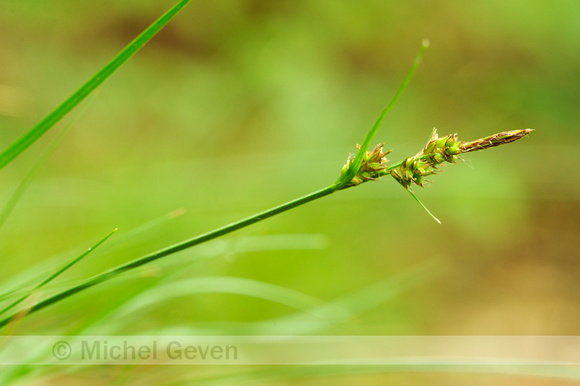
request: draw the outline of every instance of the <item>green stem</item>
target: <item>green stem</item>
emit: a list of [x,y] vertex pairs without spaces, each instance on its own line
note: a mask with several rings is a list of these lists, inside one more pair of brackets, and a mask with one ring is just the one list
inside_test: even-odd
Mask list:
[[[219,237],[256,223],[299,206],[333,193],[337,190],[337,185],[332,185],[286,203],[241,220],[193,238],[157,251],[97,275],[74,287],[52,296],[27,309],[19,311],[24,315],[28,315],[67,298],[84,290],[111,279],[123,273],[139,267],[164,257]],[[6,325],[12,320],[13,316],[0,320],[0,328]]]

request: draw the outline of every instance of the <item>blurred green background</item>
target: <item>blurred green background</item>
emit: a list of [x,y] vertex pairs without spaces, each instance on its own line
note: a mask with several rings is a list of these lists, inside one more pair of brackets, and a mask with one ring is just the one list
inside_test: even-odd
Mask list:
[[[507,130],[533,128],[532,136],[507,146],[465,156],[465,163],[447,166],[430,187],[415,192],[444,224],[436,224],[394,180],[388,179],[340,192],[200,247],[187,250],[122,279],[92,289],[31,317],[19,327],[19,333],[61,333],[90,324],[94,334],[134,334],[177,331],[190,333],[396,335],[578,335],[580,315],[580,204],[577,152],[579,148],[580,3],[576,0],[439,2],[435,1],[193,1],[157,36],[100,88],[99,93],[4,170],[0,177],[0,202],[5,202],[61,130],[72,124],[72,129],[38,175],[0,232],[1,282],[8,285],[75,256],[117,226],[115,238],[59,281],[61,286],[334,183],[347,156],[362,139],[405,76],[424,37],[432,44],[417,75],[375,138],[395,150],[388,158],[395,162],[421,150],[434,125],[442,135],[456,133],[465,141]],[[3,150],[74,91],[174,2],[164,0],[116,1],[3,1],[0,10],[0,140]],[[245,295],[237,286],[228,293],[186,293],[182,297],[158,290],[158,302],[126,315],[94,322],[119,302],[148,287],[205,276],[245,278],[281,286],[348,309],[349,316],[329,314],[323,322],[291,305]],[[182,207],[187,213],[126,238],[132,230]]]

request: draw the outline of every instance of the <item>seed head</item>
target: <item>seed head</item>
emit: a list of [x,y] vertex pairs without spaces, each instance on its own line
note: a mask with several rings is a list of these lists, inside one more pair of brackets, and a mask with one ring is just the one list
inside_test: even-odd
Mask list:
[[[385,156],[391,152],[390,150],[385,152],[383,150],[384,142],[383,144],[379,144],[372,150],[366,151],[360,168],[357,173],[345,187],[355,186],[367,181],[379,179],[385,173],[381,174],[387,167],[387,163],[388,161]],[[347,173],[355,158],[355,155],[350,154],[341,172],[341,176]],[[361,145],[356,145],[359,150]]]
[[[415,155],[407,158],[392,167],[388,167],[386,157],[391,151],[383,151],[384,144],[379,144],[372,150],[366,151],[363,157],[362,163],[356,174],[344,188],[358,185],[369,180],[376,180],[385,175],[389,174],[394,178],[406,189],[412,192],[412,185],[427,186],[431,183],[425,177],[439,172],[440,164],[451,163],[457,163],[461,161],[460,154],[489,148],[512,142],[524,137],[534,130],[530,129],[507,131],[469,142],[460,141],[456,134],[450,134],[443,137],[439,137],[436,129],[433,129],[431,136],[424,148]],[[341,172],[341,177],[348,173],[354,162],[355,156],[350,154]],[[359,150],[361,145],[356,145]]]
[[438,172],[438,165],[447,162],[455,163],[460,160],[456,155],[460,153],[459,144],[456,134],[452,134],[439,138],[436,129],[434,129],[430,139],[422,150],[414,156],[406,158],[399,167],[390,170],[390,174],[405,188],[410,190],[413,183],[422,187],[429,183],[424,177]]
[[422,150],[414,156],[406,159],[401,163],[399,167],[391,169],[390,173],[405,189],[412,190],[412,184],[416,184],[422,187],[429,182],[423,178],[425,176],[439,172],[438,166],[446,162],[451,163],[456,163],[460,161],[459,154],[473,151],[486,149],[515,141],[527,135],[533,130],[531,129],[508,131],[500,133],[470,142],[459,141],[456,134],[452,134],[439,138],[436,129],[434,129],[430,139]]

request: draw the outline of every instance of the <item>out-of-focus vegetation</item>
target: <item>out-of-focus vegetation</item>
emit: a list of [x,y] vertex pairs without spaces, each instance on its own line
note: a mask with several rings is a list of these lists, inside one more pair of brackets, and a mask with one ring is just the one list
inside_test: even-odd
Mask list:
[[[577,175],[579,138],[580,3],[575,0],[545,1],[406,2],[362,1],[224,1],[193,2],[136,56],[103,85],[50,160],[44,166],[0,232],[1,283],[8,288],[78,254],[117,226],[120,232],[90,258],[64,275],[60,283],[81,278],[334,183],[344,163],[403,79],[423,38],[429,38],[432,45],[417,75],[375,138],[395,150],[389,157],[395,162],[422,149],[434,125],[442,135],[457,132],[464,141],[506,130],[536,128],[530,137],[506,147],[465,156],[466,160],[433,177],[433,187],[414,191],[444,223],[437,225],[395,181],[387,179],[340,192],[198,248],[190,249],[128,277],[90,290],[31,317],[19,327],[19,334],[61,333],[86,328],[96,334],[136,334],[180,328],[191,333],[281,333],[268,322],[301,312],[292,306],[233,292],[160,297],[157,303],[126,316],[121,313],[93,323],[119,301],[143,289],[190,278],[231,276],[266,282],[307,294],[324,302],[353,298],[354,315],[310,330],[298,320],[291,333],[343,334],[528,335],[579,335],[580,269],[580,179]],[[78,2],[4,1],[0,7],[0,144],[5,148],[82,84],[173,2],[159,0]],[[65,120],[0,174],[0,203],[5,201],[66,124]],[[181,207],[186,213],[123,240],[124,234]],[[403,281],[366,292],[370,285],[395,277]]]

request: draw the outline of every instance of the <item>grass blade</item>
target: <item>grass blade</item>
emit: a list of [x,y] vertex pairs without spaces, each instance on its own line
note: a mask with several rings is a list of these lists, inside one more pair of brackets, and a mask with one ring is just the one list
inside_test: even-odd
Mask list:
[[251,297],[284,305],[304,311],[312,307],[320,305],[322,301],[292,289],[256,280],[237,277],[209,277],[191,278],[172,282],[144,291],[123,307],[116,316],[122,320],[126,320],[132,315],[138,315],[141,310],[149,310],[160,304],[164,303],[173,298],[210,293],[228,294]]
[[0,169],[2,169],[43,135],[75,107],[138,51],[182,9],[190,0],[181,0],[146,29],[95,75],[60,105],[3,152],[0,156]]
[[30,294],[37,291],[63,273],[88,255],[103,243],[117,231],[117,229],[114,230],[91,247],[90,247],[83,253],[81,255],[70,261],[50,276],[37,285],[26,294],[9,305],[0,311],[0,315],[5,313],[28,298]]
[[[199,321],[180,326],[172,326],[159,330],[140,332],[145,334],[201,336],[222,335],[263,335],[286,336],[320,334],[325,334],[334,326],[343,325],[357,316],[376,308],[382,306],[399,297],[409,290],[423,284],[434,277],[443,273],[447,268],[439,258],[433,258],[357,291],[338,298],[290,315],[277,318],[252,322],[221,322],[213,321],[205,323]],[[91,334],[97,334],[101,331],[91,331]],[[108,324],[116,325],[116,321]],[[131,323],[130,319],[125,323]]]
[[[10,278],[9,281],[1,283],[0,294],[0,302],[7,298],[15,296],[22,293],[28,293],[27,289],[31,287],[34,283],[39,281],[45,276],[45,272],[52,271],[61,265],[63,260],[69,260],[71,255],[76,256],[77,247],[73,250],[59,255],[41,263],[38,263],[26,270]],[[133,229],[124,232],[109,243],[109,248],[113,248],[114,246],[127,241],[152,229],[185,213],[185,209],[180,208],[148,222]]]
[[429,41],[424,38],[421,48],[414,61],[412,67],[392,99],[382,112],[366,136],[358,151],[354,161],[350,169],[347,173],[343,174],[336,184],[339,188],[344,187],[357,173],[363,161],[363,157],[386,115],[395,105],[408,85],[422,60],[426,50],[429,46]]

